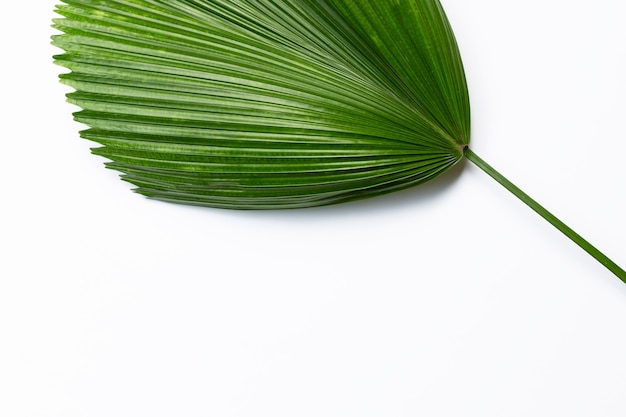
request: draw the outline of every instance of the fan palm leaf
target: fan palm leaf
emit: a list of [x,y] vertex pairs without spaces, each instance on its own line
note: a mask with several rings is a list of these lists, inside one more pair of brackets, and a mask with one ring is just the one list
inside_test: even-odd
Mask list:
[[65,52],[55,57],[57,63],[71,70],[60,78],[75,90],[67,98],[82,109],[74,117],[89,127],[80,135],[101,145],[92,151],[111,160],[106,165],[116,170],[144,196],[171,202],[234,209],[302,208],[366,198],[421,184],[443,173],[465,157],[473,161],[624,280],[625,272],[506,180],[470,150],[470,105],[462,62],[452,30],[439,0],[66,0],[56,9],[61,18],[55,20],[55,27],[63,32],[52,41]]
[[122,172],[126,180],[136,185],[139,193],[162,200],[228,208],[289,208],[328,204],[368,197],[419,184],[442,173],[462,158],[462,147],[469,142],[469,102],[461,61],[452,32],[438,2],[429,0],[392,2],[368,1],[154,1],[142,0],[102,1],[68,0],[57,11],[66,18],[57,20],[56,27],[66,33],[53,41],[67,52],[55,59],[73,72],[62,76],[63,81],[77,90],[68,99],[84,109],[75,118],[91,127],[82,136],[104,145],[93,152],[111,159],[110,167]]

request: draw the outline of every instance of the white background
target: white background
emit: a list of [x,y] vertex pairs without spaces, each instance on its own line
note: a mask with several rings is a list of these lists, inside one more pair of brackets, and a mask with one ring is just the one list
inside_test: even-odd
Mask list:
[[[81,139],[57,76],[61,69],[52,65],[50,40],[54,1],[11,1],[3,5],[2,102],[2,200],[0,222],[0,415],[8,417],[265,417],[402,417],[406,416],[547,417],[624,417],[626,413],[626,286],[474,166],[466,163],[433,183],[393,195],[334,207],[282,212],[240,212],[193,208],[150,201],[134,193],[88,151],[91,144]],[[472,97],[474,150],[620,264],[626,267],[626,99],[626,3],[620,0],[444,0],[464,57]]]

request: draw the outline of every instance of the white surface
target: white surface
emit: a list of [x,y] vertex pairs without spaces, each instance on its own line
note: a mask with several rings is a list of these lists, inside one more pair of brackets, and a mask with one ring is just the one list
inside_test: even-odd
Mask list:
[[[80,140],[63,95],[67,90],[55,81],[60,69],[51,64],[50,25],[54,0],[4,4],[2,79],[3,122],[0,293],[0,415],[10,417],[135,417],[139,416],[294,417],[472,416],[481,417],[623,417],[626,413],[626,286],[476,168],[469,164],[436,182],[398,194],[347,205],[289,212],[236,212],[184,207],[150,201],[134,194],[88,150],[90,143]],[[529,0],[524,2],[493,0],[444,0],[462,50],[470,85],[474,118],[473,150],[625,267],[626,263],[626,164],[626,78],[626,3],[620,1]]]

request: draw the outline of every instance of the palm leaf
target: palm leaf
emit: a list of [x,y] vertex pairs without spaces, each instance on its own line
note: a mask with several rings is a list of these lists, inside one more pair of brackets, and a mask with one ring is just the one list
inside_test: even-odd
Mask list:
[[124,179],[138,186],[137,191],[150,197],[175,202],[230,208],[289,208],[328,204],[368,197],[419,184],[442,173],[462,158],[462,147],[469,142],[469,102],[460,58],[450,27],[437,1],[392,2],[368,1],[158,1],[138,0],[110,1],[68,0],[57,11],[66,18],[57,20],[56,27],[66,33],[53,41],[67,52],[57,58],[57,62],[73,71],[61,78],[76,90],[68,99],[84,109],[75,118],[91,127],[81,135],[104,146],[93,151],[114,161],[109,166],[124,173]]
[[441,174],[467,156],[605,265],[626,282],[626,273],[490,167],[470,150],[470,106],[462,63],[452,29],[438,0],[65,0],[56,10],[61,17],[54,24],[63,34],[54,37],[54,44],[65,51],[55,61],[71,71],[60,78],[75,90],[68,100],[82,108],[74,117],[89,127],[80,135],[101,145],[92,151],[111,160],[107,165],[117,171],[144,196],[171,202],[235,209],[299,208],[343,202],[370,197],[421,184]]

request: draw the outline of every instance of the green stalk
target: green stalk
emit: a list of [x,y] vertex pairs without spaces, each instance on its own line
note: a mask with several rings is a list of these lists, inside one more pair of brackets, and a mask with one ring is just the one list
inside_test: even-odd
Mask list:
[[463,152],[468,159],[503,186],[546,220],[588,253],[624,282],[626,284],[626,271],[620,267],[600,251],[533,199],[512,183],[483,160],[470,149],[467,146]]

